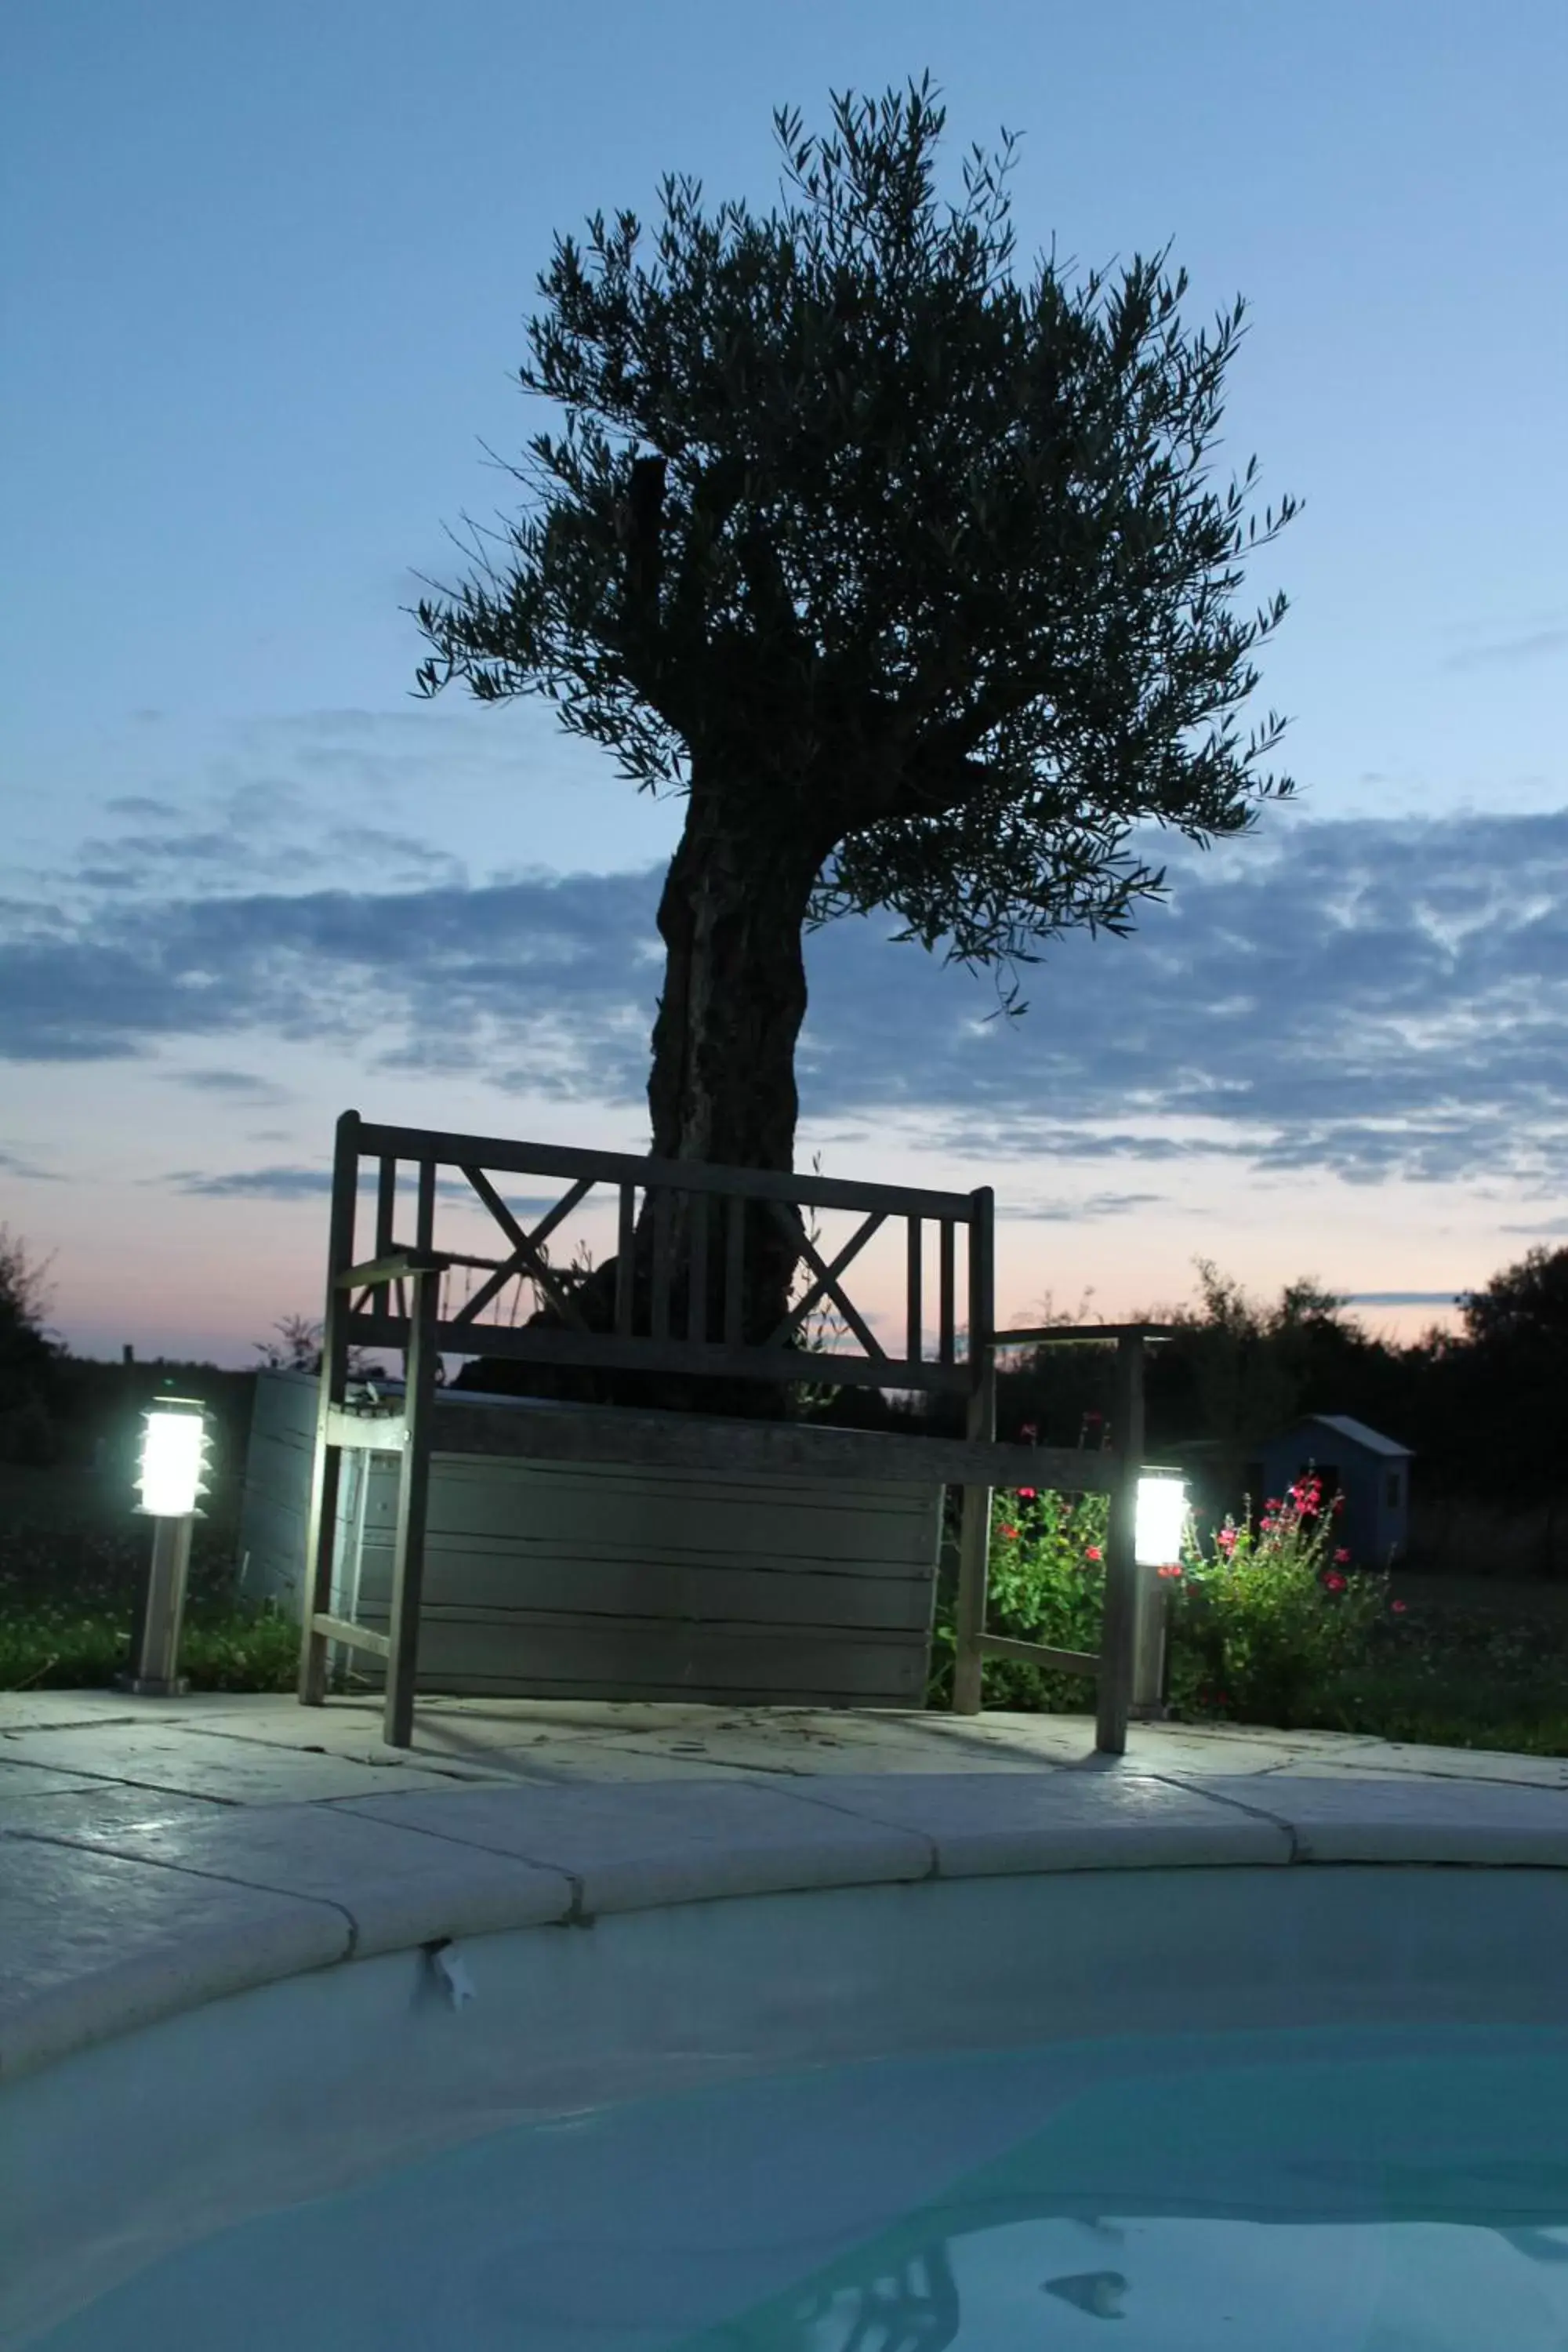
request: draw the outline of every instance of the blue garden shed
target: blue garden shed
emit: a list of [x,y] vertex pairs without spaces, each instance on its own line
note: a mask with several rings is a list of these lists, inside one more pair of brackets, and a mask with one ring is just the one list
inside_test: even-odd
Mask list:
[[1405,1554],[1408,1538],[1410,1449],[1346,1414],[1305,1415],[1259,1450],[1264,1497],[1283,1497],[1291,1485],[1310,1470],[1321,1480],[1323,1511],[1327,1512],[1336,1493],[1345,1496],[1335,1544],[1348,1549],[1356,1567],[1383,1570]]

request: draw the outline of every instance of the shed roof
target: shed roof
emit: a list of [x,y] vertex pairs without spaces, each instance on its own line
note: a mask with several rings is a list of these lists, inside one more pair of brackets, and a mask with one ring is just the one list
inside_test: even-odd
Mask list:
[[1280,1435],[1289,1436],[1297,1429],[1323,1426],[1371,1453],[1390,1458],[1413,1459],[1413,1450],[1375,1431],[1353,1417],[1332,1414],[1310,1414],[1303,1417]]

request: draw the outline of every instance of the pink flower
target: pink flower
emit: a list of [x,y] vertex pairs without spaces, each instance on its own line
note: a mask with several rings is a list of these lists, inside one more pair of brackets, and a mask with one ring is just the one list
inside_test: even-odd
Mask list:
[[1351,1555],[1348,1549],[1342,1549],[1337,1550],[1334,1555],[1335,1565],[1342,1566],[1348,1564],[1351,1559]]
[[1341,1591],[1346,1589],[1346,1579],[1336,1570],[1331,1570],[1324,1578],[1323,1581],[1327,1589],[1331,1591]]
[[1102,1555],[1100,1548],[1092,1545],[1086,1548],[1085,1557],[1088,1560],[1098,1562],[1101,1560]]
[[1028,1487],[1024,1487],[1016,1490],[1018,1499],[1028,1501],[1036,1499],[1036,1490]]
[[1156,1571],[1159,1578],[1170,1580],[1179,1579],[1184,1571],[1179,1564],[1161,1565]]
[[1391,1609],[1393,1613],[1405,1613],[1406,1604],[1403,1600],[1395,1600],[1391,1602]]
[[1276,1513],[1283,1507],[1282,1500],[1279,1498],[1269,1498],[1265,1505],[1265,1510],[1269,1513]]
[[1019,1533],[1018,1528],[1014,1525],[1004,1524],[999,1530],[1004,1538],[1016,1538]]
[[1268,1534],[1275,1532],[1277,1528],[1277,1521],[1274,1517],[1267,1517],[1261,1522],[1262,1533]]
[[1218,1548],[1228,1554],[1232,1551],[1237,1540],[1237,1530],[1229,1524],[1216,1531],[1215,1541]]

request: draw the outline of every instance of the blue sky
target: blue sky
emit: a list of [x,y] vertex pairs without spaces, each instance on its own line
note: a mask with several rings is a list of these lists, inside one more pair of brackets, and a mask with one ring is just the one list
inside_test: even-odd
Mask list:
[[1258,513],[1289,491],[1303,511],[1249,567],[1238,610],[1290,596],[1241,727],[1291,717],[1277,758],[1301,796],[1208,856],[1156,832],[1133,843],[1172,886],[1129,940],[1068,938],[1025,974],[1026,1017],[994,1021],[994,982],[900,945],[891,916],[844,920],[809,939],[797,1167],[997,1193],[1001,1318],[1079,1305],[1102,1318],[1192,1301],[1200,1255],[1265,1297],[1302,1275],[1360,1300],[1368,1327],[1408,1338],[1531,1245],[1568,1238],[1568,791],[1560,717],[1568,655],[1563,117],[1568,16],[1534,0],[1495,10],[1393,0],[1287,7],[798,5],[772,11],[602,5],[587,17],[488,4],[51,5],[9,21],[0,92],[2,517],[16,588],[0,660],[8,880],[0,885],[0,1218],[54,1264],[54,1324],[86,1353],[194,1349],[242,1363],[278,1316],[319,1310],[331,1127],[338,1113],[640,1152],[658,961],[653,911],[683,803],[639,794],[534,701],[499,710],[415,699],[416,574],[462,572],[444,528],[515,509],[479,444],[513,456],[548,417],[514,383],[553,236],[626,205],[653,230],[667,171],[765,213],[781,201],[773,108],[827,129],[830,90],[877,94],[930,68],[949,110],[941,193],[957,198],[963,154],[1021,134],[1011,185],[1020,275],[1054,246],[1068,286],[1170,245],[1190,331],[1248,300],[1210,482],[1219,491],[1258,454]]

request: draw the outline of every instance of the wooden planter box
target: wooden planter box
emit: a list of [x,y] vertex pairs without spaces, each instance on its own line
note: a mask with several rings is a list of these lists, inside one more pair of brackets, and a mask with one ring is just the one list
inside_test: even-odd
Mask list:
[[[774,1705],[919,1707],[924,1704],[942,1518],[942,1486],[713,1475],[442,1454],[437,1392],[416,1690],[426,1694]],[[264,1371],[258,1374],[240,1519],[245,1591],[299,1617],[319,1382],[302,1373]],[[331,1610],[379,1632],[388,1631],[398,1457],[353,1451],[343,1461]],[[543,1400],[480,1398],[464,1391],[459,1402],[503,1412],[559,1410]],[[336,1652],[367,1690],[384,1687],[384,1671],[368,1654]]]

